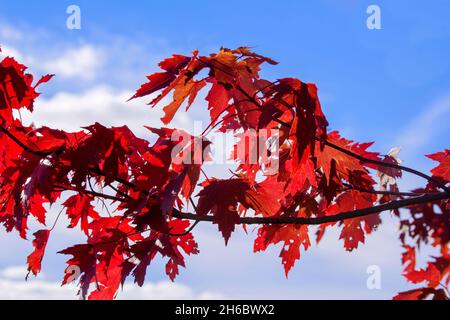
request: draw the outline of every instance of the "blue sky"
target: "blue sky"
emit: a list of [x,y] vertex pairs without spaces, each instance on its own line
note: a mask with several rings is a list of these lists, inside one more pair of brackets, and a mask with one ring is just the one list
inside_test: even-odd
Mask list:
[[[427,2],[342,0],[302,1],[170,1],[130,1],[126,5],[118,1],[43,1],[3,0],[0,15],[0,43],[6,51],[21,56],[36,73],[57,73],[55,80],[46,85],[33,121],[70,129],[99,120],[112,125],[127,124],[139,131],[143,124],[158,124],[159,110],[148,110],[143,101],[124,104],[125,98],[144,81],[145,75],[155,71],[158,60],[173,53],[187,54],[197,48],[204,54],[215,51],[220,47],[252,46],[255,50],[280,62],[279,66],[268,66],[263,76],[273,79],[290,76],[317,83],[322,104],[332,128],[341,131],[346,137],[362,141],[376,141],[375,149],[384,153],[395,145],[403,148],[400,156],[407,165],[426,171],[434,165],[422,155],[448,148],[450,105],[450,39],[449,2],[436,0]],[[264,254],[252,255],[252,237],[238,232],[226,249],[214,227],[202,226],[197,229],[201,251],[200,256],[189,260],[176,285],[170,292],[182,291],[198,297],[207,292],[234,298],[318,298],[390,298],[395,292],[408,287],[401,277],[400,259],[395,226],[387,213],[383,213],[385,225],[358,253],[344,253],[336,235],[328,237],[325,243],[305,253],[286,281],[278,257],[279,247]],[[76,233],[69,235],[61,228],[51,242],[44,266],[45,275],[42,286],[61,279],[64,258],[53,253],[78,240]],[[23,265],[31,245],[12,236],[0,235],[0,241],[9,245],[0,247],[0,269]],[[373,264],[380,265],[382,272],[382,290],[367,290],[366,285],[366,267]],[[81,8],[82,30],[67,30],[66,25],[66,7],[75,3]],[[366,26],[366,9],[371,3],[381,7],[381,30],[369,30]],[[200,103],[189,115],[176,117],[174,125],[186,128],[192,120],[203,120],[204,108]],[[165,285],[162,264],[156,264],[149,273],[149,282]],[[408,177],[401,182],[405,188],[415,187],[420,180]],[[0,278],[1,282],[18,291],[20,281]]]

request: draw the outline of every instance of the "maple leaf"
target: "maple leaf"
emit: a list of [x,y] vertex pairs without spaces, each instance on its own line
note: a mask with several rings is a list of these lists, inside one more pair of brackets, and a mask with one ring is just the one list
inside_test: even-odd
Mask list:
[[[387,191],[389,190],[394,191],[398,191],[397,182],[396,180],[402,176],[402,171],[398,169],[394,168],[379,166],[377,174],[380,180],[380,191]],[[382,161],[386,163],[394,164],[399,165],[403,161],[398,158],[398,154],[400,150],[399,146],[391,149]],[[390,200],[395,199],[395,197],[390,197]],[[381,199],[381,194],[378,198]]]
[[441,279],[444,278],[445,274],[449,272],[448,268],[448,261],[443,260],[443,264],[439,267],[443,270],[439,270],[436,265],[441,265],[430,262],[428,262],[426,269],[416,269],[416,253],[415,248],[407,245],[404,245],[405,252],[402,255],[402,262],[404,266],[404,272],[403,274],[407,280],[415,284],[419,283],[426,282],[428,287],[437,287],[441,283]]
[[[319,136],[322,140],[326,138],[326,128],[328,124],[323,115],[317,93],[317,87],[313,84],[307,84],[295,79],[288,79],[290,85],[295,94],[293,101],[296,107],[296,114],[291,129],[290,136],[292,137],[294,142],[291,151],[295,165],[302,164],[310,156],[315,154],[316,140]],[[280,82],[288,80],[286,79],[281,79]]]
[[403,292],[400,293],[393,298],[393,300],[424,300],[431,296],[432,301],[433,300],[449,300],[446,293],[444,289],[424,288],[418,288],[420,289],[415,289]]
[[[121,284],[122,274],[122,267],[109,267],[107,272],[99,273],[98,278],[101,279],[98,286],[96,290],[92,291],[89,295],[89,300],[112,300],[117,296],[118,290]],[[101,274],[105,274],[104,276],[100,278]]]
[[427,155],[427,157],[440,163],[438,166],[431,170],[432,174],[443,179],[447,181],[450,181],[450,150],[448,148],[444,151],[433,154]]
[[160,251],[162,255],[170,257],[169,261],[166,264],[166,273],[173,282],[179,273],[179,267],[185,267],[185,261],[180,249],[181,249],[188,255],[197,254],[199,253],[198,246],[191,233],[187,233],[190,223],[186,221],[173,220],[169,222],[170,233],[176,236],[168,237],[163,234],[160,238],[162,248]]
[[76,227],[81,220],[81,228],[86,235],[88,235],[89,223],[88,218],[96,219],[100,217],[91,204],[93,200],[90,196],[83,194],[76,194],[67,199],[62,205],[67,208],[66,213],[70,220],[70,224],[69,227],[72,228]]
[[133,274],[135,278],[135,282],[140,286],[143,286],[145,279],[147,268],[151,262],[155,257],[159,251],[160,247],[160,242],[154,234],[147,238],[131,246],[130,250],[133,254],[138,260],[137,265],[131,262],[127,262],[128,268],[127,272],[133,270]]
[[255,239],[254,246],[254,252],[265,251],[269,244],[276,244],[282,242],[283,246],[280,255],[285,272],[286,277],[288,277],[289,272],[294,265],[296,260],[300,259],[300,246],[303,245],[305,251],[311,246],[308,233],[308,226],[304,225],[291,225],[277,226],[273,225],[271,226],[264,226],[259,229],[258,234],[258,238]]
[[166,59],[165,59],[159,63],[160,68],[167,71],[168,72],[177,73],[178,71],[186,66],[190,60],[190,58],[189,57],[177,54],[175,54],[170,57]]
[[[377,228],[381,221],[378,215],[373,215],[365,217],[349,219],[341,222],[343,226],[339,238],[344,240],[344,246],[346,250],[351,251],[357,248],[360,243],[365,243],[365,233],[370,233]],[[356,190],[351,190],[343,193],[337,197],[336,202],[326,209],[328,215],[344,212],[349,212],[354,210],[367,208],[372,206],[377,197],[373,194],[360,192]]]
[[34,86],[32,86],[33,78],[32,74],[26,74],[25,72],[27,68],[22,64],[18,63],[13,57],[5,57],[0,63],[0,110],[9,108],[14,109],[26,108],[30,111],[33,111],[34,100],[40,95],[36,90],[39,85],[49,81],[54,75],[46,75],[40,78]]
[[245,208],[249,208],[253,210],[256,214],[260,214],[266,217],[275,216],[282,208],[283,191],[284,183],[278,181],[277,176],[271,176],[262,181],[258,183],[254,183],[252,187],[246,192],[246,196],[245,201],[243,204]]
[[[99,262],[96,267],[96,273],[95,277],[96,285],[96,289],[90,293],[89,298],[91,300],[110,300],[115,298],[118,292],[118,290],[121,284],[124,260],[123,250],[120,246],[116,246],[111,252],[107,252],[107,254],[103,254],[97,255]],[[103,259],[106,255],[107,259]]]
[[[93,281],[96,274],[96,255],[92,245],[86,244],[79,244],[74,246],[70,247],[58,252],[58,253],[68,255],[72,255],[73,257],[67,261],[67,264],[76,268],[81,276],[80,281],[81,288],[80,292],[83,299],[85,298],[88,292],[90,284]],[[71,273],[66,273],[63,280],[63,285],[68,284],[73,276]]]
[[45,251],[50,234],[50,230],[40,230],[33,234],[35,238],[33,241],[34,251],[29,255],[27,259],[28,267],[28,271],[33,273],[36,277],[41,270],[41,264]]
[[173,101],[169,104],[164,107],[163,110],[165,114],[160,120],[165,124],[169,124],[182,104],[188,96],[194,96],[190,98],[191,104],[200,89],[206,84],[202,80],[199,84],[192,80],[180,79],[174,87]]
[[[365,166],[357,159],[328,146],[325,146],[323,152],[318,152],[317,159],[318,167],[321,167],[327,179],[331,179],[335,175],[338,177],[349,181],[351,172],[356,172],[358,171],[367,173]],[[370,152],[367,149],[374,144],[372,142],[364,143],[357,143],[342,137],[340,135],[337,131],[333,131],[328,134],[327,139],[334,144],[359,155],[369,159],[378,160],[378,153]],[[333,167],[333,163],[335,163],[335,167]]]
[[146,96],[162,89],[162,92],[154,99],[150,103],[151,107],[157,105],[169,92],[174,91],[172,102],[165,106],[163,110],[165,114],[161,119],[164,124],[168,124],[173,118],[184,101],[189,97],[187,109],[192,105],[198,93],[206,84],[205,80],[194,81],[193,76],[201,70],[195,66],[199,63],[195,58],[195,53],[193,58],[180,55],[174,55],[170,58],[164,60],[158,65],[167,72],[155,73],[147,77],[149,81],[141,86],[129,100],[140,97]]
[[166,273],[173,282],[174,280],[179,273],[178,264],[172,259],[170,259],[168,263],[167,261],[166,268]]
[[269,195],[270,192],[266,189],[270,184],[251,185],[245,178],[236,178],[227,180],[213,179],[208,180],[202,184],[203,188],[198,195],[199,199],[197,207],[197,214],[201,215],[205,215],[212,211],[214,218],[214,223],[217,224],[227,244],[230,237],[235,228],[235,224],[239,221],[238,204],[240,204],[247,209],[253,209],[257,214],[261,214],[268,216],[275,214],[279,207],[279,203],[267,201],[278,196],[275,194]]
[[235,224],[239,221],[239,215],[237,209],[238,202],[244,202],[245,192],[249,189],[249,185],[241,179],[219,180],[215,179],[213,180],[209,180],[203,183],[203,188],[198,195],[199,197],[197,208],[197,214],[201,215],[205,215],[209,212],[212,212],[214,216],[214,223],[217,224],[227,244],[230,237],[235,228]]
[[42,159],[44,160],[39,161],[35,168],[34,168],[32,173],[29,179],[28,184],[27,182],[24,187],[24,191],[25,203],[30,198],[37,193],[39,193],[45,196],[49,199],[51,198],[52,186],[50,175],[52,165],[51,160],[47,159]]
[[126,260],[123,264],[122,279],[125,279],[128,274],[132,272],[135,278],[135,282],[140,286],[143,285],[148,267],[153,259],[159,254],[163,257],[170,258],[166,265],[166,273],[173,281],[178,274],[180,266],[185,267],[184,258],[181,249],[188,255],[199,253],[196,241],[190,232],[186,232],[189,226],[189,221],[171,220],[168,225],[170,232],[173,236],[169,236],[168,233],[158,234],[152,231],[147,238],[138,241],[127,250],[132,254],[133,259]]
[[436,287],[440,283],[440,279],[441,279],[439,270],[438,270],[434,264],[430,263],[428,263],[428,265],[426,269],[414,270],[407,272],[404,274],[407,279],[411,282],[415,284],[420,283],[426,281],[428,281],[428,286],[432,287]]
[[179,55],[173,55],[173,57],[164,60],[158,65],[164,70],[166,70],[166,72],[155,73],[147,77],[149,81],[141,86],[136,92],[130,99],[132,99],[149,95],[169,85],[172,81],[176,79],[176,74],[191,60],[187,57]]
[[219,83],[215,80],[211,80],[212,84],[211,88],[208,94],[205,99],[208,103],[208,108],[210,111],[210,116],[212,123],[216,122],[219,117],[228,106],[230,98],[229,92],[223,85]]
[[185,220],[173,220],[169,222],[169,228],[171,233],[179,236],[177,236],[170,238],[171,243],[181,248],[185,253],[189,255],[194,254],[198,254],[199,252],[197,243],[194,239],[192,233],[186,233],[190,225],[190,222]]

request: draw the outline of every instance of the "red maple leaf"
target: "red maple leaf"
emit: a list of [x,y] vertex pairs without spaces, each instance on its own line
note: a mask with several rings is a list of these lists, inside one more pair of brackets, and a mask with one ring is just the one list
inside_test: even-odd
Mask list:
[[427,157],[440,163],[438,166],[431,170],[432,174],[443,179],[447,181],[450,181],[450,150],[448,148],[444,151],[433,154],[427,155]]
[[304,250],[308,250],[311,245],[308,234],[308,227],[303,225],[296,226],[294,225],[276,226],[263,226],[258,232],[258,237],[254,243],[254,251],[257,252],[266,250],[269,244],[274,244],[283,243],[283,246],[280,255],[285,272],[286,277],[288,276],[289,272],[294,265],[296,260],[300,259],[300,248],[303,244]]
[[35,238],[33,241],[34,251],[29,255],[27,259],[28,267],[28,271],[33,273],[36,277],[41,270],[41,264],[45,251],[50,234],[50,230],[40,230],[33,234]]
[[81,220],[81,228],[87,236],[88,234],[89,218],[98,219],[99,215],[91,204],[93,198],[86,195],[80,194],[76,194],[67,199],[63,204],[67,209],[66,212],[70,220],[70,224],[69,227],[72,228],[76,227]]

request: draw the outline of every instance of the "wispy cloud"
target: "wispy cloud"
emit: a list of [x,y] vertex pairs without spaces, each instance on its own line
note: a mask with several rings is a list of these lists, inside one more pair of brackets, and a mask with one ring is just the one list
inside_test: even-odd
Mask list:
[[[14,44],[8,43],[0,43],[1,50],[0,55],[0,59],[9,56],[15,58],[16,60],[30,68],[32,73],[36,73],[45,74],[43,73],[56,74],[61,80],[74,80],[93,81],[99,75],[107,60],[107,54],[101,49],[88,44],[72,48],[53,48],[48,51],[55,53],[47,55],[37,53],[31,54],[18,49],[19,45],[15,42]],[[59,50],[63,50],[62,54]]]
[[[132,96],[132,92],[127,90],[117,90],[107,85],[99,85],[85,91],[79,92],[60,92],[49,98],[42,97],[36,101],[35,110],[32,115],[26,112],[22,113],[23,119],[27,122],[40,126],[44,125],[50,127],[72,131],[78,130],[82,127],[98,122],[108,126],[120,126],[127,125],[134,131],[141,134],[145,132],[144,125],[156,127],[160,127],[164,124],[159,120],[162,115],[161,108],[156,108],[152,110],[141,100],[126,101]],[[170,125],[179,128],[188,128],[191,121],[187,115],[181,112],[174,119]],[[165,105],[163,101],[160,105]]]
[[403,150],[416,150],[428,144],[442,129],[449,127],[445,124],[448,123],[448,117],[450,113],[450,95],[445,95],[424,108],[422,112],[411,120],[406,126],[397,138],[396,144],[401,146]]
[[[23,281],[27,272],[25,267],[17,266],[12,266],[0,271],[0,299],[39,300],[49,300],[58,299],[69,300],[76,299],[77,288],[74,284],[63,286],[58,282],[41,280],[37,279],[30,278],[29,281]],[[150,299],[154,300],[165,299],[191,299],[195,300],[202,299],[223,299],[227,297],[219,293],[206,291],[202,292],[197,292],[187,285],[165,281],[161,281],[156,283],[147,283],[142,287],[129,283],[125,284],[122,290],[118,294],[118,299],[131,299],[135,300],[144,299]]]
[[22,35],[23,36],[22,32],[8,25],[0,25],[0,38],[8,40],[18,40],[22,39]]
[[[26,277],[27,273],[27,268],[24,266],[11,266],[0,270],[0,277],[13,280],[22,280]],[[43,274],[40,275],[43,276]]]
[[84,80],[93,80],[96,76],[100,68],[104,65],[107,55],[102,50],[91,45],[84,45],[79,47],[67,49],[61,54],[54,58],[49,60],[42,65],[43,70],[49,73],[56,74],[64,78],[76,78]]
[[17,60],[22,62],[20,63],[26,63],[30,62],[28,57],[26,57],[18,50],[14,47],[7,45],[0,44],[1,51],[0,54],[0,59],[4,59],[2,58],[9,56],[9,57],[13,57]]

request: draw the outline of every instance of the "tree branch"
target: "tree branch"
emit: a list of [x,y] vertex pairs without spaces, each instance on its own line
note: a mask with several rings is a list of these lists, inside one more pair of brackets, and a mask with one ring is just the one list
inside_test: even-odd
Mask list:
[[[449,198],[449,195],[445,192],[427,194],[419,197],[418,197],[393,201],[380,205],[363,209],[354,210],[340,213],[335,215],[312,218],[296,217],[240,217],[236,224],[288,224],[311,225],[318,225],[326,223],[331,223],[370,215],[383,212],[383,211],[392,210],[408,206],[437,201]],[[177,218],[198,221],[203,221],[214,222],[214,216],[206,215],[200,216],[195,214],[182,212],[178,210],[174,209],[172,215]]]
[[[430,193],[417,197],[392,201],[381,205],[339,213],[334,215],[310,218],[302,217],[240,217],[236,224],[241,224],[264,225],[270,224],[275,225],[289,224],[304,225],[317,225],[338,222],[350,219],[359,218],[374,214],[378,214],[384,211],[397,209],[408,206],[448,199],[449,195],[444,191],[439,193]],[[216,217],[209,215],[200,215],[191,213],[183,212],[173,207],[172,217],[180,219],[196,221],[186,232],[179,234],[167,234],[171,236],[183,236],[191,232],[199,222],[214,222]],[[126,202],[126,199],[120,198],[105,194],[88,190],[81,190],[65,186],[59,186],[67,190],[82,192],[95,196],[115,201]],[[144,230],[126,236],[128,236],[149,230]]]
[[128,199],[121,198],[114,196],[94,191],[83,189],[76,188],[71,186],[61,185],[55,185],[55,188],[61,189],[61,191],[68,191],[81,192],[87,194],[88,194],[94,197],[98,197],[109,200],[121,202],[126,202],[127,200]]
[[446,185],[441,183],[430,176],[411,168],[396,164],[392,163],[388,163],[381,161],[366,158],[353,152],[349,150],[336,145],[327,140],[326,140],[324,144],[328,146],[343,153],[353,157],[365,163],[369,163],[391,168],[393,168],[411,173],[421,177],[431,182],[445,191],[450,194],[450,189]]
[[24,150],[37,156],[40,157],[44,158],[48,156],[54,152],[43,152],[38,150],[34,150],[29,147],[26,145],[5,128],[2,126],[0,126],[0,131],[4,133],[5,134]]

